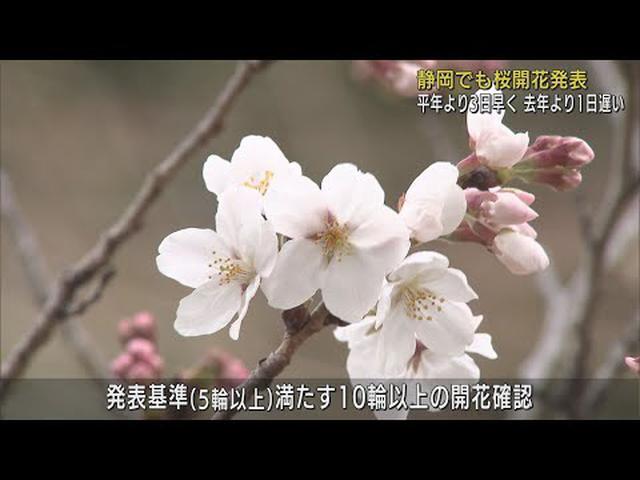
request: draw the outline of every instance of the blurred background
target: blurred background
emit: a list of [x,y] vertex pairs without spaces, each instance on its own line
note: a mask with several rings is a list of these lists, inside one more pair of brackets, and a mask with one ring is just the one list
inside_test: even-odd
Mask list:
[[[398,197],[427,165],[438,160],[457,162],[468,154],[465,117],[459,114],[421,114],[413,97],[404,98],[354,78],[351,61],[286,61],[276,63],[254,79],[232,110],[223,131],[198,158],[191,159],[152,208],[143,227],[115,256],[116,277],[102,298],[81,320],[107,358],[114,358],[120,350],[116,329],[117,321],[142,309],[152,312],[159,322],[159,347],[170,374],[191,366],[212,346],[231,351],[251,367],[279,344],[283,329],[278,311],[270,309],[260,292],[251,305],[239,341],[230,340],[226,330],[210,336],[187,338],[179,336],[172,328],[177,303],[191,291],[158,273],[154,262],[158,244],[168,233],[187,227],[213,227],[216,198],[205,189],[201,174],[203,161],[210,152],[228,159],[245,134],[272,136],[289,160],[301,163],[304,174],[318,182],[337,162],[352,162],[377,177],[385,189],[387,205],[395,206]],[[37,234],[52,273],[58,274],[64,266],[76,260],[94,243],[99,233],[113,222],[134,195],[146,173],[173,148],[210,105],[234,67],[233,61],[31,61],[0,64],[0,153],[3,168],[11,175],[16,196]],[[475,357],[484,378],[514,378],[539,334],[544,309],[531,277],[515,277],[479,245],[434,243],[432,248],[449,256],[452,266],[464,270],[480,298],[471,304],[474,313],[485,315],[480,331],[490,333],[499,358],[493,361]],[[597,157],[583,172],[582,194],[595,206],[604,193],[616,125],[610,115],[584,114],[527,115],[506,113],[505,123],[515,131],[528,131],[531,139],[544,134],[578,136],[589,142]],[[582,247],[573,194],[531,186],[539,218],[533,223],[562,277],[567,278],[581,259]],[[620,333],[632,311],[638,309],[638,240],[627,247],[606,281],[594,331],[594,367]],[[37,310],[5,223],[1,230],[1,349],[3,358],[34,322]],[[285,374],[291,378],[346,378],[346,349],[327,329],[309,340]],[[35,357],[25,375],[31,378],[79,378],[86,374],[57,334]],[[606,83],[608,75],[592,75],[593,62],[509,62],[508,68],[581,68],[589,71],[591,91],[613,93]],[[613,70],[613,64],[602,63],[598,71]]]

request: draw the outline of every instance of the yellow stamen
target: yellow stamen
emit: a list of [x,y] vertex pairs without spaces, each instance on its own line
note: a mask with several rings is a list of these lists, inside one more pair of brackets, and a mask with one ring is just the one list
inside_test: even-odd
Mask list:
[[263,195],[266,193],[273,178],[274,174],[272,171],[266,171],[264,173],[262,179],[258,180],[253,176],[252,176],[246,181],[242,184],[245,186],[256,190]]

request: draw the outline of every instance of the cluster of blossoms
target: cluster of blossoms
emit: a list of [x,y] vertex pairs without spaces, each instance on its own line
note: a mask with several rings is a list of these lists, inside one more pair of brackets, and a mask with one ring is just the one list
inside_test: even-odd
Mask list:
[[[543,248],[537,241],[537,232],[529,223],[539,216],[531,207],[535,199],[535,195],[522,190],[504,186],[514,180],[548,186],[557,191],[566,191],[577,187],[582,179],[580,169],[594,159],[594,153],[586,142],[576,137],[540,136],[529,146],[529,133],[515,133],[503,124],[504,111],[494,113],[467,113],[467,124],[471,154],[457,165],[460,175],[459,184],[466,188],[467,213],[465,219],[450,236],[451,240],[476,242],[485,246],[515,275],[524,275],[534,273],[548,267],[549,260]],[[501,95],[499,91],[493,89],[480,92]]]
[[353,70],[356,78],[365,81],[375,81],[395,94],[408,97],[416,95],[416,77],[419,70],[431,70],[444,69],[479,70],[490,72],[504,67],[506,62],[498,60],[417,60],[410,61],[388,60],[360,60],[354,62]]
[[[304,305],[318,293],[329,313],[350,325],[337,328],[334,336],[350,346],[347,368],[351,379],[462,379],[476,382],[481,374],[470,353],[496,359],[489,334],[476,333],[483,316],[474,315],[467,303],[477,298],[464,273],[450,266],[447,257],[420,247],[438,238],[476,241],[488,247],[514,274],[530,274],[545,268],[549,262],[529,222],[538,216],[531,208],[534,195],[502,185],[521,174],[512,173],[516,164],[526,164],[527,180],[539,181],[530,169],[576,169],[585,164],[563,158],[575,156],[576,146],[560,138],[528,147],[528,134],[515,134],[502,124],[502,114],[469,114],[468,124],[473,155],[458,166],[444,162],[433,163],[414,180],[399,203],[397,211],[385,205],[385,193],[375,177],[346,162],[333,167],[319,185],[303,175],[299,164],[290,161],[269,137],[245,136],[229,161],[212,154],[204,164],[203,175],[207,189],[217,196],[216,229],[187,228],[170,234],[160,243],[157,265],[161,273],[195,290],[179,303],[174,329],[186,336],[210,334],[229,326],[230,337],[237,339],[251,299],[260,288],[272,307],[285,310]],[[470,186],[471,179],[491,177],[493,184]]]
[[131,318],[123,318],[118,325],[118,336],[125,350],[111,362],[111,372],[115,377],[129,381],[148,381],[157,379],[161,377],[164,369],[164,361],[158,352],[156,340],[156,323],[154,317],[148,312],[139,312]]

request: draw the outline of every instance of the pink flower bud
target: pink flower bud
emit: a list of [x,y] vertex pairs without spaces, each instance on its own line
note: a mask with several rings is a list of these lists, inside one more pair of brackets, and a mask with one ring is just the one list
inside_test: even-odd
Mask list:
[[152,314],[148,312],[144,311],[145,312],[140,312],[135,315],[132,322],[133,324],[133,329],[136,335],[147,338],[154,338],[155,334],[155,320]]
[[127,352],[132,355],[135,359],[140,360],[145,360],[151,357],[156,353],[156,349],[154,343],[146,339],[140,338],[134,338],[128,342],[126,349]]
[[577,169],[591,162],[594,157],[594,153],[590,146],[582,139],[574,137],[548,136],[541,136],[530,146],[524,156],[524,161],[535,168],[540,169],[545,169],[556,167],[572,168]]
[[123,318],[118,322],[117,329],[118,337],[124,345],[133,335],[133,328],[131,320],[127,318]]
[[246,367],[243,362],[238,359],[233,359],[232,361],[226,362],[221,373],[221,377],[228,380],[232,380],[237,382],[238,384],[245,380],[249,375],[249,371]]
[[492,247],[497,257],[513,274],[520,275],[526,275],[538,272],[545,269],[549,264],[549,259],[544,249],[536,240],[531,237],[509,229],[504,229],[496,236]]
[[580,172],[576,170],[567,170],[558,168],[560,169],[546,170],[540,170],[535,172],[531,178],[531,181],[538,183],[547,185],[556,190],[561,191],[566,191],[574,189],[579,186],[582,180],[582,176]]
[[133,358],[130,354],[126,353],[120,353],[111,363],[110,367],[111,373],[115,376],[119,378],[125,378],[126,373],[133,363]]
[[487,201],[494,202],[498,200],[498,195],[492,191],[488,191],[480,190],[476,188],[466,188],[464,191],[467,204],[467,210],[474,212],[478,212],[480,209],[483,203]]
[[493,192],[498,196],[496,200],[487,199],[483,201],[479,209],[481,217],[489,224],[499,226],[515,225],[531,221],[538,217],[537,212],[530,208],[529,204],[533,202],[534,196],[525,192],[514,189],[497,189]]
[[632,372],[637,373],[635,374],[640,375],[640,356],[636,357],[630,357],[630,356],[625,358],[625,364],[630,368]]

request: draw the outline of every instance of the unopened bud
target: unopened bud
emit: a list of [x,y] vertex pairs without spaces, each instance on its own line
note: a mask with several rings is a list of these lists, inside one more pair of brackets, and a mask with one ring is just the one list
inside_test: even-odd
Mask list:
[[119,320],[117,327],[117,331],[118,337],[123,344],[126,344],[133,335],[133,326],[131,320],[127,318]]
[[110,370],[113,375],[118,378],[124,378],[128,370],[133,363],[133,357],[129,354],[125,352],[116,357],[111,363]]
[[505,229],[495,236],[493,247],[494,252],[499,260],[508,268],[511,273],[518,275],[526,275],[538,272],[545,269],[549,264],[549,259],[544,249],[536,240],[531,237],[509,229]]
[[134,333],[138,336],[148,338],[155,338],[155,320],[152,314],[148,312],[144,311],[136,314],[132,321]]
[[150,341],[146,339],[140,338],[134,338],[128,343],[126,348],[127,352],[137,359],[142,360],[146,360],[155,354],[156,349],[154,344]]
[[529,166],[538,169],[545,169],[553,167],[560,167],[576,169],[580,168],[592,161],[594,157],[594,153],[590,146],[582,139],[575,137],[549,136],[540,136],[536,140],[528,149],[524,156],[523,162]]
[[558,191],[566,191],[574,189],[579,186],[582,181],[582,176],[580,172],[576,170],[567,170],[558,168],[560,169],[535,171],[530,178],[530,181],[541,184],[545,184]]

